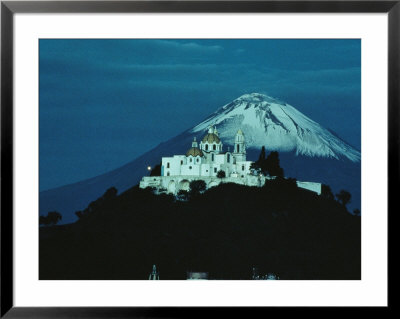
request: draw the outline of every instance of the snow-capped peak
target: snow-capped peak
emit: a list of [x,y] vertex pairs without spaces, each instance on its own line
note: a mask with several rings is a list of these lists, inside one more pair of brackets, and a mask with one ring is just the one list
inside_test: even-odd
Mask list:
[[360,152],[355,149],[323,127],[300,112],[292,106],[277,99],[260,93],[252,93],[243,95],[222,107],[205,120],[190,130],[193,133],[202,132],[208,129],[209,125],[217,126],[221,140],[232,141],[239,127],[245,133],[247,148],[260,148],[264,145],[267,150],[276,150],[284,152],[294,151],[299,155],[304,155],[312,157],[324,157],[340,159],[346,158],[354,162],[360,161]]
[[282,102],[277,99],[271,97],[264,94],[258,93],[252,93],[248,94],[245,94],[239,97],[232,102],[234,102],[238,101],[250,103],[267,102],[275,103],[284,105],[285,103]]

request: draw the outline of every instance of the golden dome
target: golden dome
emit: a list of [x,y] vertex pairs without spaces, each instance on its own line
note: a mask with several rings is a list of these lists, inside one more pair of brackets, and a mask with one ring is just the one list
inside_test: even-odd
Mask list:
[[197,156],[203,156],[203,152],[198,148],[197,147],[193,147],[191,148],[186,152],[186,156],[190,156],[190,155],[194,157]]
[[216,134],[212,133],[209,133],[205,135],[202,141],[204,144],[205,142],[212,143],[220,143],[220,139],[219,138]]

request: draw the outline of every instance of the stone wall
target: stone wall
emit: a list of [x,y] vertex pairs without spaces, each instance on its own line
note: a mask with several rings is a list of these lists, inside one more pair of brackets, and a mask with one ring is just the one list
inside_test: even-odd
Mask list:
[[[152,187],[156,188],[160,192],[165,192],[177,195],[176,194],[181,190],[189,191],[190,182],[196,180],[204,180],[208,188],[214,187],[222,183],[234,183],[249,186],[255,186],[260,187],[264,185],[267,177],[260,175],[249,175],[249,174],[242,177],[230,177],[220,178],[213,176],[163,176],[149,176],[143,177],[139,185],[140,188]],[[297,181],[297,185],[298,187],[312,191],[320,195],[321,193],[321,183],[305,182]]]

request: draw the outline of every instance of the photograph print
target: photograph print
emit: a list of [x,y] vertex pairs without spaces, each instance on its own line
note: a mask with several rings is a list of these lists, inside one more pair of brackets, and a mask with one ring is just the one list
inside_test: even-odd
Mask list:
[[361,39],[39,39],[39,280],[361,280]]

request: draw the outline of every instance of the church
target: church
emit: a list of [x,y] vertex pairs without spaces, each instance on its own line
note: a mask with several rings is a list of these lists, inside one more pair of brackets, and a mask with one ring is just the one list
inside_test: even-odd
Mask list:
[[189,185],[191,181],[199,179],[204,180],[208,188],[215,186],[222,182],[231,182],[249,186],[262,186],[265,182],[265,176],[252,172],[251,167],[252,161],[246,161],[246,146],[244,133],[239,129],[235,135],[233,151],[223,151],[223,144],[220,138],[216,127],[210,127],[207,134],[203,138],[199,144],[195,137],[191,146],[184,155],[175,155],[171,157],[162,157],[161,176],[143,177],[140,183],[140,188],[152,187],[156,188],[159,192],[164,192],[176,194],[181,190],[189,190]]
[[210,127],[207,133],[198,146],[198,144],[195,137],[192,143],[192,147],[187,151],[185,155],[175,155],[172,157],[162,157],[161,176],[177,176],[182,175],[187,176],[210,177],[216,177],[221,170],[226,177],[239,177],[243,178],[250,173],[250,169],[251,161],[246,161],[246,150],[243,132],[239,130],[236,135],[234,143],[234,151],[223,152],[223,145],[218,135],[217,129]]
[[[141,188],[153,187],[159,193],[167,193],[176,195],[181,190],[188,191],[190,187],[190,182],[196,180],[203,180],[208,188],[214,187],[222,183],[234,183],[249,186],[257,186],[259,187],[264,186],[266,179],[274,178],[259,173],[255,170],[251,168],[252,161],[246,161],[246,146],[244,134],[240,128],[235,135],[233,151],[223,151],[223,145],[216,128],[211,126],[199,144],[194,136],[191,146],[184,155],[175,155],[171,157],[163,157],[161,163],[161,176],[146,176],[141,179],[139,186]],[[321,192],[321,183],[303,182],[296,181],[298,186],[320,194]]]

